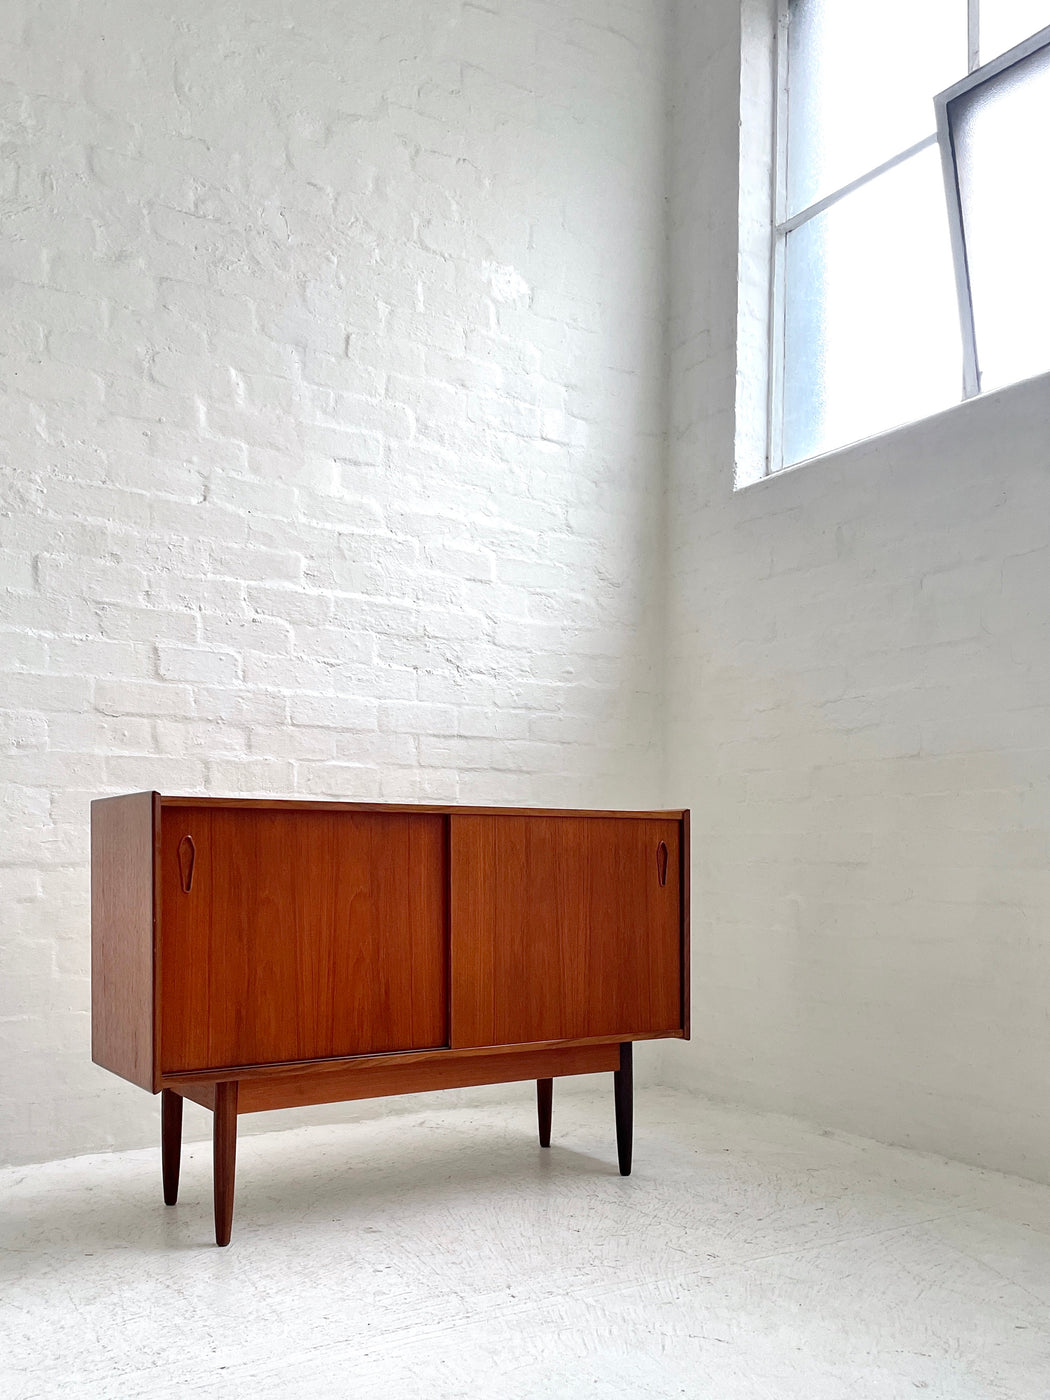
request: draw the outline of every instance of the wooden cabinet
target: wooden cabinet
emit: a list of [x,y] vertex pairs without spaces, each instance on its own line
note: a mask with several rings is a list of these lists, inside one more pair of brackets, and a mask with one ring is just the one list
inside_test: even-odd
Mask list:
[[611,817],[484,815],[450,817],[451,1002],[453,1047],[511,1045],[527,1041],[679,1034],[683,1026],[681,991],[681,898],[679,874],[679,820]]
[[164,1073],[440,1047],[448,1045],[445,885],[445,822],[441,816],[374,812],[247,810],[217,807],[169,807],[161,810],[161,1066]]
[[550,1081],[560,1075],[613,1070],[621,1171],[630,1171],[631,1044],[635,1039],[688,1035],[688,814],[534,811],[180,798],[145,792],[92,803],[92,1043],[95,1062],[163,1097],[162,1128],[165,1200],[176,1200],[182,1099],[189,1097],[215,1111],[216,1239],[226,1244],[230,1233],[237,1115],[262,1109],[527,1078],[537,1080],[541,1141],[550,1141]]

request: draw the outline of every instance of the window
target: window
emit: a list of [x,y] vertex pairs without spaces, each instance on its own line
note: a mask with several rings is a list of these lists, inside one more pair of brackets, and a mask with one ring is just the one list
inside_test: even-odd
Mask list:
[[937,411],[967,396],[1050,368],[1050,261],[1043,252],[1050,224],[1050,181],[1045,174],[1050,122],[1050,30],[1032,31],[1050,22],[1050,0],[883,0],[874,10],[838,0],[781,0],[778,54],[778,130],[769,467],[774,470]]

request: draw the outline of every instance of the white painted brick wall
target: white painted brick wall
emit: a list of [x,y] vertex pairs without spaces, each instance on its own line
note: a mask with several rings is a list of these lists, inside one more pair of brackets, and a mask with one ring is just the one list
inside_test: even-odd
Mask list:
[[663,11],[649,0],[257,0],[253,3],[7,0],[0,60],[4,139],[0,191],[0,372],[3,376],[0,667],[0,1160],[23,1161],[155,1140],[155,1104],[89,1064],[88,801],[127,789],[511,803],[647,805],[657,799],[664,240]]
[[[693,806],[693,1045],[666,1047],[662,1066],[669,1080],[770,1109],[1046,1180],[1050,1177],[1050,1116],[1046,1108],[1050,1013],[1050,375],[733,494],[737,292],[740,7],[737,0],[675,5],[672,161],[670,552],[666,801]],[[761,190],[768,113],[744,107],[744,138],[759,154],[745,165],[745,196]],[[769,0],[744,0],[749,25]],[[743,357],[742,372],[756,377],[762,365]]]

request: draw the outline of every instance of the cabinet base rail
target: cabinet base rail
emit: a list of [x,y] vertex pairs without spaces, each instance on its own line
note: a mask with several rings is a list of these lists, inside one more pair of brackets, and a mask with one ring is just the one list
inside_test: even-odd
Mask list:
[[[213,1110],[213,1181],[215,1241],[221,1247],[229,1245],[232,1233],[238,1115],[242,1113],[309,1102],[334,1101],[332,1075],[325,1075],[327,1099],[301,1099],[305,1087],[290,1076],[283,1081],[283,1096],[267,1081],[255,1081],[271,1089],[268,1095],[247,1096],[253,1081],[221,1080],[209,1084],[196,1082],[162,1089],[161,1128],[163,1195],[166,1205],[177,1204],[182,1142],[183,1099],[187,1097]],[[633,1126],[633,1043],[626,1043],[586,1047],[585,1068],[574,1067],[579,1059],[545,1064],[551,1073],[536,1076],[539,1137],[541,1147],[550,1148],[554,1077],[600,1070],[613,1071],[616,1140],[619,1171],[624,1177],[631,1174]],[[574,1054],[570,1051],[547,1051],[514,1056],[517,1065],[511,1070],[506,1056],[498,1056],[503,1072],[499,1079],[477,1076],[478,1059],[474,1059],[475,1075],[464,1082],[429,1083],[424,1087],[463,1087],[467,1083],[503,1082],[532,1076],[521,1072],[529,1062]],[[377,1090],[375,1079],[361,1092],[345,1094],[349,1098],[419,1091],[413,1086]]]

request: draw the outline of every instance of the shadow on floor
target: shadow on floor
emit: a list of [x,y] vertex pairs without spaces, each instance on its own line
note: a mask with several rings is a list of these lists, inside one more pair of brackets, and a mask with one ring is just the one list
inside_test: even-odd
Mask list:
[[[371,1146],[357,1124],[339,1125],[324,1142],[310,1141],[312,1130],[290,1129],[304,1135],[302,1155],[289,1161],[286,1133],[243,1138],[238,1146],[236,1224],[267,1229],[287,1224],[293,1214],[298,1227],[339,1218],[351,1232],[397,1209],[442,1209],[461,1199],[466,1189],[477,1199],[502,1197],[516,1185],[541,1203],[552,1194],[578,1189],[580,1178],[619,1178],[612,1143],[608,1159],[556,1144],[542,1150],[533,1138],[458,1134],[445,1122],[436,1137],[429,1124],[407,1126],[395,1153],[386,1142]],[[152,1163],[146,1153],[133,1179],[112,1180],[104,1157],[97,1185],[67,1193],[54,1191],[13,1203],[4,1211],[3,1236],[7,1263],[0,1261],[0,1279],[9,1271],[22,1279],[31,1268],[30,1250],[20,1255],[19,1240],[48,1241],[51,1252],[64,1247],[77,1259],[102,1251],[177,1249],[194,1250],[213,1243],[211,1232],[211,1146],[197,1141],[183,1147],[179,1205],[166,1208],[162,1199],[159,1145]],[[200,1222],[191,1241],[183,1235],[188,1215]]]

